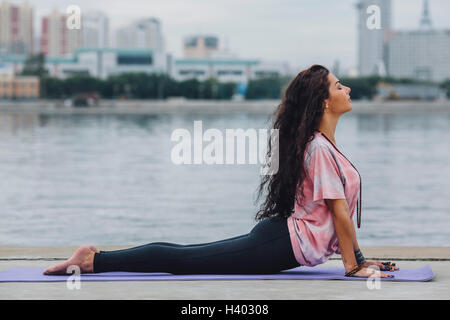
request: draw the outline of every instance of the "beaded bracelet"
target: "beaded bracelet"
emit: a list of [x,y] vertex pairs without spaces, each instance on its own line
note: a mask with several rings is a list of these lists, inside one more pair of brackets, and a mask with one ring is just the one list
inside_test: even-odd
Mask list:
[[354,274],[358,272],[358,271],[362,269],[362,266],[360,265],[356,267],[350,271],[345,274],[346,277],[352,276]]

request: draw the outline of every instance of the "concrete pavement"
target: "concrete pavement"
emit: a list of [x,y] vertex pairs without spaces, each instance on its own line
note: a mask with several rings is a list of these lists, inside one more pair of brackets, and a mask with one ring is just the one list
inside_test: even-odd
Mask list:
[[[223,299],[242,300],[254,299],[259,300],[279,300],[283,299],[292,300],[315,299],[367,299],[371,300],[414,299],[450,299],[450,247],[362,247],[362,251],[367,258],[376,258],[393,261],[401,268],[415,268],[430,264],[435,274],[434,280],[426,282],[381,282],[381,288],[369,290],[365,281],[344,281],[334,280],[330,281],[312,280],[270,280],[170,281],[114,282],[82,282],[80,289],[69,290],[65,282],[51,283],[0,283],[0,299],[147,299],[170,300],[188,299],[211,300]],[[0,271],[15,267],[46,267],[70,256],[76,247],[0,247]],[[322,266],[342,266],[339,256],[335,256]],[[129,247],[97,246],[102,250],[112,250]]]

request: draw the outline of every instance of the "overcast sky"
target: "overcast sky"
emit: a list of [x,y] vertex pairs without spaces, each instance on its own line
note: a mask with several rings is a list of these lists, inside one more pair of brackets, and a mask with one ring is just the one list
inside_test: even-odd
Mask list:
[[[295,69],[306,67],[314,63],[322,64],[331,68],[335,60],[339,60],[342,69],[356,66],[356,39],[357,35],[356,28],[357,22],[355,4],[358,0],[181,0],[37,0],[27,0],[35,9],[35,26],[40,29],[41,17],[55,8],[64,13],[68,5],[74,4],[80,7],[81,13],[92,10],[101,10],[110,18],[110,33],[114,38],[116,28],[127,24],[136,19],[147,17],[157,17],[161,22],[167,50],[177,57],[182,57],[182,40],[185,35],[197,33],[205,33],[217,35],[223,43],[226,38],[230,51],[243,58],[286,61]],[[423,0],[392,0],[393,18],[393,29],[415,29],[418,25],[422,10]],[[433,26],[440,29],[450,29],[450,0],[429,0]],[[8,2],[22,3],[18,0],[7,0]]]

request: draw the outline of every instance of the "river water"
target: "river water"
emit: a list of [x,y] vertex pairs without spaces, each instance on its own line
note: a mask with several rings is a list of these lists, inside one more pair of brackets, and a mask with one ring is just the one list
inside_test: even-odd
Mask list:
[[[242,114],[214,115],[195,114],[185,115],[93,115],[67,114],[43,115],[28,113],[0,113],[0,245],[77,245],[89,243],[97,245],[137,245],[157,241],[188,243],[213,241],[246,233],[255,225],[254,216],[257,211],[256,192],[260,179],[260,164],[204,164],[178,165],[173,162],[171,152],[177,143],[170,139],[175,129],[183,128],[194,134],[194,121],[201,120],[203,130],[214,128],[225,134],[225,129],[271,129],[267,116]],[[450,113],[438,114],[348,114],[341,116],[336,133],[338,149],[356,166],[362,177],[363,189],[362,227],[356,231],[361,246],[405,245],[428,246],[450,246]]]

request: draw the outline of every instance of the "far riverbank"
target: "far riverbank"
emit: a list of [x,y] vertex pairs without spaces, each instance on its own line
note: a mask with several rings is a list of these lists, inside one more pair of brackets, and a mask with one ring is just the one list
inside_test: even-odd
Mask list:
[[[0,112],[53,114],[167,114],[190,113],[215,114],[243,113],[254,114],[269,114],[274,111],[280,102],[279,100],[226,101],[212,100],[104,100],[100,101],[99,105],[94,107],[66,107],[62,101],[42,100],[36,100],[32,101],[0,101]],[[381,101],[354,101],[352,113],[363,114],[374,114],[381,113],[385,114],[441,112],[446,113],[450,112],[450,101],[391,101],[387,102]]]

